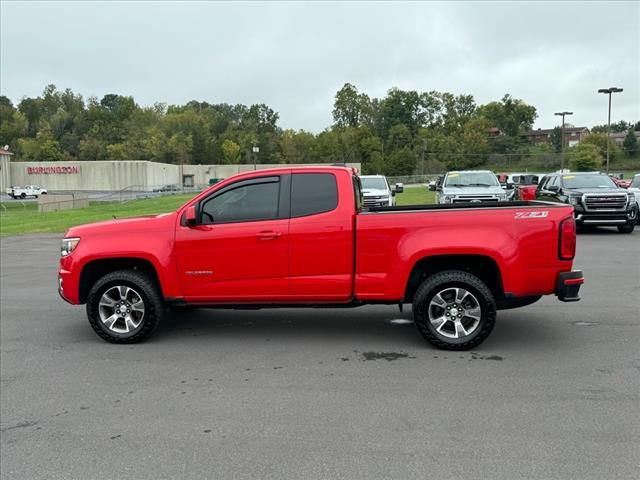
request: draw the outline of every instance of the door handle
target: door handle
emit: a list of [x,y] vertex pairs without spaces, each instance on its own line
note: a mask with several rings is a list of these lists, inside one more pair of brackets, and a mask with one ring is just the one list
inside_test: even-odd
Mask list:
[[281,236],[281,232],[269,231],[261,231],[255,236],[260,240],[274,240],[280,237]]

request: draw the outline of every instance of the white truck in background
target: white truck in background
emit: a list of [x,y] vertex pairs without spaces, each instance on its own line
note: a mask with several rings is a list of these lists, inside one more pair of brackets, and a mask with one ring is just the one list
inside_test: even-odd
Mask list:
[[405,186],[401,183],[397,183],[394,187],[390,187],[386,177],[382,175],[360,175],[363,198],[363,203],[365,207],[395,206],[395,197],[396,193],[402,193]]
[[43,195],[48,193],[47,190],[36,185],[28,185],[24,187],[15,186],[11,186],[7,188],[6,192],[8,196],[14,199],[24,199],[30,197],[38,198],[38,196]]

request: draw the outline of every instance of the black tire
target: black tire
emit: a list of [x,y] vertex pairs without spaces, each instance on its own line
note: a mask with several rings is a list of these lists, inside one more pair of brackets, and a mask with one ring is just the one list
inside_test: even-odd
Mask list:
[[25,199],[26,198],[26,194],[25,193],[21,193],[20,196],[21,199]]
[[[414,297],[413,304],[414,320],[420,334],[435,347],[446,350],[467,350],[475,347],[483,342],[489,335],[494,328],[496,317],[496,305],[494,297],[489,288],[477,277],[467,272],[455,270],[450,270],[438,273],[426,279],[419,287]],[[480,310],[480,318],[478,323],[470,334],[457,338],[451,338],[439,332],[429,319],[429,311],[431,302],[437,294],[456,287],[462,287],[474,296]]]
[[624,233],[628,234],[633,232],[635,227],[635,223],[633,221],[632,223],[628,223],[624,225],[618,226],[617,228],[620,233]]
[[[119,344],[129,344],[142,342],[151,336],[161,321],[165,309],[164,300],[156,283],[146,275],[138,271],[132,270],[120,270],[108,274],[99,279],[93,286],[88,295],[86,309],[89,322],[96,334],[106,341]],[[99,304],[103,294],[114,287],[119,285],[133,288],[143,302],[144,314],[140,323],[135,329],[126,333],[118,333],[111,330],[100,318]]]

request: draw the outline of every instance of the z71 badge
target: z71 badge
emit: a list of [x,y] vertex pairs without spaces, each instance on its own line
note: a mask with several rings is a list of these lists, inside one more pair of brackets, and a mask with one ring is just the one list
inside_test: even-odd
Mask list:
[[531,218],[543,218],[547,217],[549,212],[547,211],[533,211],[531,212],[516,212],[514,218],[518,219]]

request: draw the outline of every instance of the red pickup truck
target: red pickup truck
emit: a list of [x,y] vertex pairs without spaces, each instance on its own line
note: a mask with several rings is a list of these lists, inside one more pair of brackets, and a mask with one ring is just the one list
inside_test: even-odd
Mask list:
[[577,301],[583,273],[572,269],[576,240],[572,206],[539,202],[516,202],[363,208],[360,182],[355,170],[343,167],[298,167],[253,171],[228,178],[195,197],[175,212],[71,227],[62,241],[58,288],[63,299],[72,304],[85,304],[89,322],[99,337],[114,343],[137,343],[151,336],[167,307],[190,306],[224,308],[299,307],[351,307],[366,304],[412,304],[415,321],[420,333],[436,347],[454,350],[469,349],[481,343],[493,329],[497,310],[527,305],[547,294],[556,294],[561,301]]

